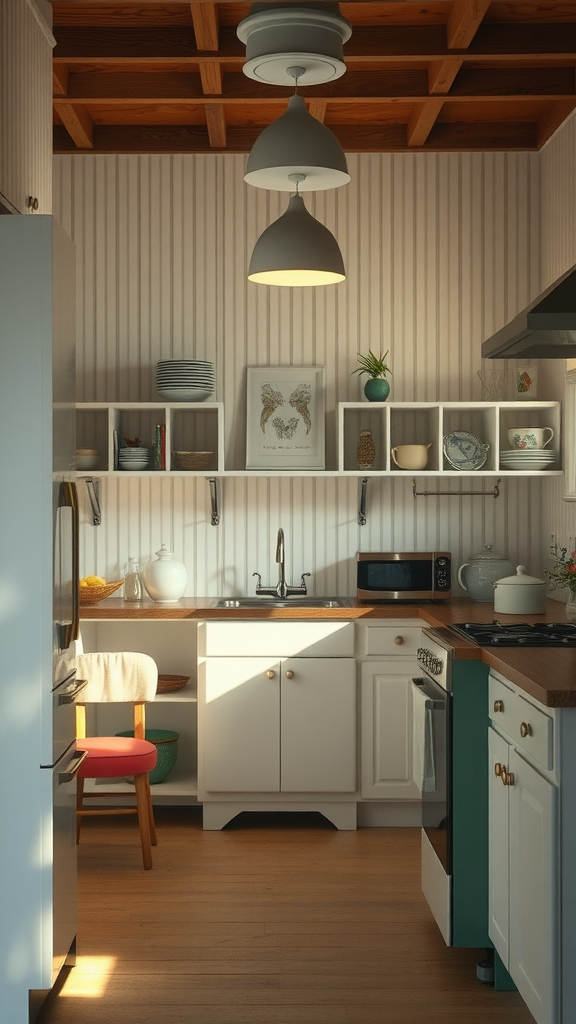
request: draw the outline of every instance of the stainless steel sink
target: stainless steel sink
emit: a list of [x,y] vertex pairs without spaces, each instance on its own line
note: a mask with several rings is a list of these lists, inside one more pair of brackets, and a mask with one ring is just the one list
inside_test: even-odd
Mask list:
[[345,598],[317,598],[313,597],[280,599],[264,597],[233,597],[219,599],[216,604],[216,608],[229,609],[254,608],[287,608],[291,607],[298,608],[350,608],[350,601]]

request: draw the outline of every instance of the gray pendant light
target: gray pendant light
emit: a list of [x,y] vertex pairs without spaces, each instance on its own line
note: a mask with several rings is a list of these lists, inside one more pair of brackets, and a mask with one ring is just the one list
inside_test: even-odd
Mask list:
[[[287,111],[264,129],[256,141],[249,155],[244,179],[249,185],[270,190],[290,191],[290,175],[296,173],[306,175],[301,190],[306,191],[325,190],[347,184],[350,180],[345,155],[335,135],[325,125],[310,114],[302,97],[296,94],[290,98]],[[302,69],[295,68],[289,70],[298,71]]]
[[[326,227],[312,217],[306,209],[302,198],[298,193],[290,198],[287,211],[264,231],[256,243],[249,266],[248,279],[257,283],[280,286],[301,287],[335,284],[344,280],[346,275],[342,256],[336,239]],[[292,179],[298,181],[302,176],[294,175]]]

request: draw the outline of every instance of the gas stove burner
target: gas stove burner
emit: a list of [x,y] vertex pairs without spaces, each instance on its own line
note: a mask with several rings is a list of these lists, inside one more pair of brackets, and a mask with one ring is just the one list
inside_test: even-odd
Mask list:
[[497,620],[490,623],[465,623],[455,624],[450,628],[479,646],[493,646],[512,647],[516,646],[549,647],[576,647],[576,626],[568,623],[538,623],[534,624],[520,623],[501,624]]

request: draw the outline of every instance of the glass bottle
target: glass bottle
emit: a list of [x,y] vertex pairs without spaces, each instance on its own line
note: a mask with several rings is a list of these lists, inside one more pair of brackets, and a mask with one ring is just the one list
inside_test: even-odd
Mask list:
[[124,601],[139,601],[142,597],[142,585],[138,558],[134,557],[130,557],[126,567],[124,583]]

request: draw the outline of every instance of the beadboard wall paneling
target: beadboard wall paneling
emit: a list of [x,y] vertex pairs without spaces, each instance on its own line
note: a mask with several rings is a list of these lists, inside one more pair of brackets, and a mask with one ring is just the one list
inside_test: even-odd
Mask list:
[[26,212],[27,196],[38,198],[39,213],[52,213],[52,46],[54,41],[40,10],[32,0],[2,0],[0,8],[0,200],[3,196],[20,213]]
[[[574,115],[556,134],[540,154],[541,168],[541,191],[542,283],[545,288],[576,264],[576,119]],[[563,501],[564,485],[562,480],[554,480],[546,490],[543,511],[543,534],[546,549],[552,537],[565,546],[576,547],[576,503]],[[551,360],[539,362],[548,395],[564,401],[564,383],[566,360]]]
[[[389,351],[393,400],[479,400],[480,343],[514,314],[540,286],[539,162],[536,154],[350,155],[351,184],[341,189],[305,196],[307,208],[336,234],[347,266],[347,282],[320,290],[267,288],[246,282],[248,259],[258,235],[286,209],[287,196],[247,187],[243,181],[244,156],[62,156],[54,159],[54,213],[76,241],[78,258],[78,399],[88,401],[155,400],[154,371],[157,359],[187,356],[215,360],[218,399],[225,403],[226,468],[244,468],[247,365],[326,365],[326,466],[335,467],[336,403],[360,398],[362,381],[352,375],[358,351]],[[131,553],[147,561],[165,540],[189,567],[188,594],[252,593],[256,570],[265,582],[276,582],[275,541],[279,525],[286,531],[287,577],[297,583],[302,572],[311,572],[310,590],[317,594],[351,594],[355,591],[354,564],[356,550],[448,549],[456,566],[485,542],[540,571],[542,481],[505,481],[499,499],[481,495],[412,497],[412,475],[405,478],[369,480],[367,526],[357,526],[359,480],[346,478],[227,478],[220,482],[221,526],[211,527],[208,485],[204,479],[110,478],[102,481],[103,526],[91,526],[88,503],[83,493],[82,569],[115,578]],[[419,480],[419,489],[441,492],[490,489],[482,479]]]

